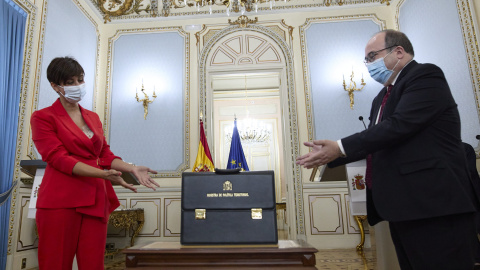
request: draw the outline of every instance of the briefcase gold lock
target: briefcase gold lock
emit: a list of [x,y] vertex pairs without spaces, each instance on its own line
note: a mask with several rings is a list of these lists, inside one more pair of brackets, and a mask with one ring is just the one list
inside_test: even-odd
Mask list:
[[252,208],[251,211],[252,219],[262,219],[262,209],[260,208]]
[[202,220],[206,219],[206,209],[195,209],[195,219],[198,220]]

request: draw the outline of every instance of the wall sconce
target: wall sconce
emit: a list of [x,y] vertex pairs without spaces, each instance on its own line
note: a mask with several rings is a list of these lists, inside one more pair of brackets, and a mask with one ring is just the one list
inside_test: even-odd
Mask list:
[[366,84],[364,81],[363,77],[363,73],[362,75],[361,82],[361,88],[357,88],[356,84],[354,80],[354,72],[352,68],[352,73],[350,77],[351,78],[350,81],[348,89],[346,86],[345,80],[343,75],[343,87],[346,92],[347,90],[350,100],[350,107],[353,111],[354,99],[354,91],[359,91],[363,89]]
[[155,87],[154,85],[153,97],[152,95],[153,99],[151,101],[148,96],[145,92],[144,90],[143,79],[142,82],[141,92],[144,94],[145,98],[141,99],[140,100],[138,96],[138,92],[136,89],[136,98],[137,102],[141,102],[143,103],[144,111],[144,119],[146,120],[147,115],[148,113],[148,105],[153,102],[156,98],[157,97],[155,93]]

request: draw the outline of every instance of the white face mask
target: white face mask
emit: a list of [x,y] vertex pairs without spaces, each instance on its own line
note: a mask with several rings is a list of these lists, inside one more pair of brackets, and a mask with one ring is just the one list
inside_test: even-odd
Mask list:
[[69,86],[62,86],[58,85],[64,89],[65,94],[64,96],[61,92],[57,92],[60,94],[65,97],[66,100],[71,103],[76,103],[82,100],[86,93],[85,87],[85,83],[82,83],[84,84]]

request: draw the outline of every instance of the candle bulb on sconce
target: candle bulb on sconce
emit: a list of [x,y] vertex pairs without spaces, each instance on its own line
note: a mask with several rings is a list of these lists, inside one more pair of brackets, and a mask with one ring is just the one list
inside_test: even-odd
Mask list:
[[363,76],[363,72],[360,85],[361,83],[361,88],[357,88],[356,82],[354,80],[354,72],[352,67],[352,72],[350,76],[350,82],[348,87],[347,88],[346,83],[343,74],[343,87],[346,92],[347,90],[350,100],[350,107],[353,111],[354,101],[354,91],[359,91],[363,89],[366,84],[364,81]]

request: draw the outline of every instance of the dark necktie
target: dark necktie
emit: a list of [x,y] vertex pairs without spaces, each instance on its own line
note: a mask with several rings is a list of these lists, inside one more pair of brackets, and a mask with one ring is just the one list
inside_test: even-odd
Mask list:
[[[368,188],[371,189],[372,185],[372,154],[368,154],[366,160],[366,169],[365,180]],[[376,122],[380,122],[382,120],[382,116],[385,105],[388,98],[391,92],[391,88],[394,86],[390,85],[387,87],[387,91],[382,100],[382,101],[379,114]]]

